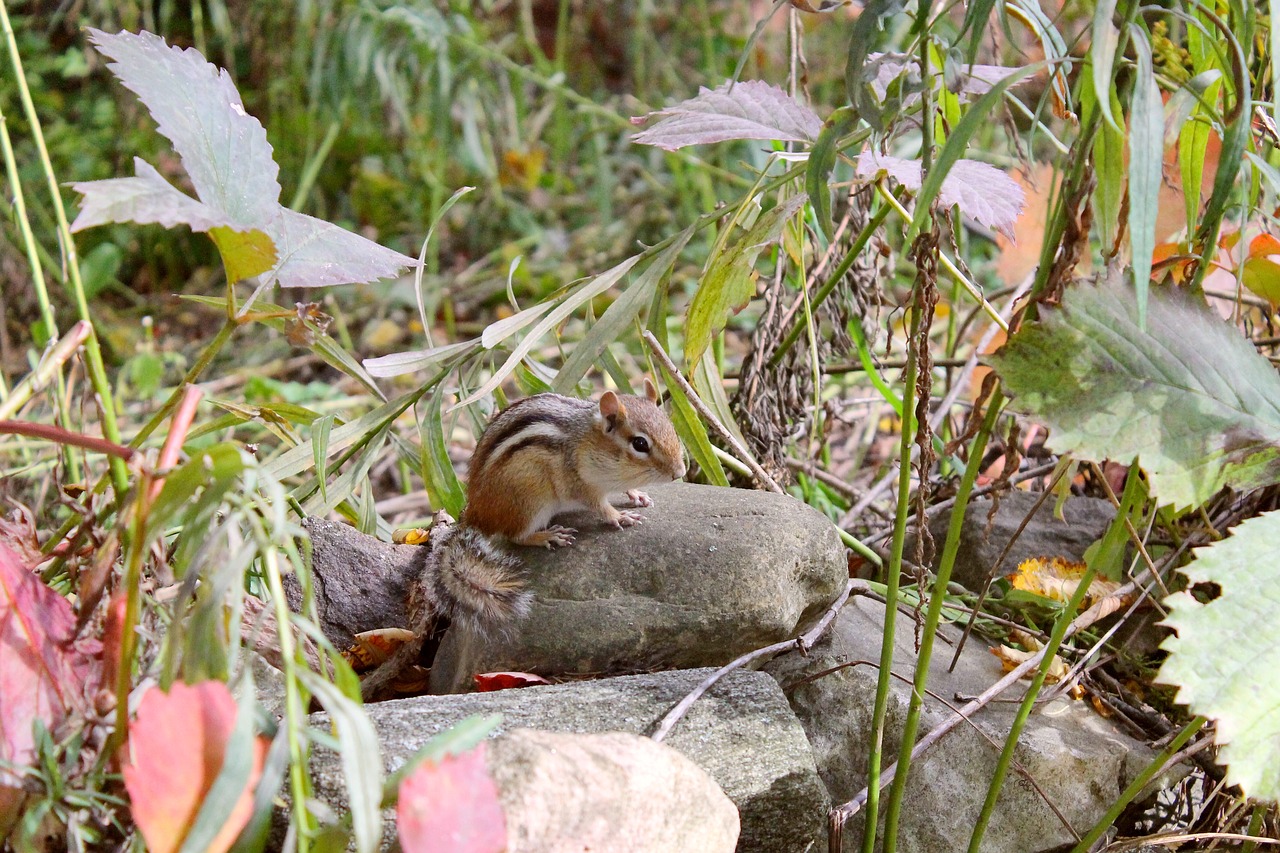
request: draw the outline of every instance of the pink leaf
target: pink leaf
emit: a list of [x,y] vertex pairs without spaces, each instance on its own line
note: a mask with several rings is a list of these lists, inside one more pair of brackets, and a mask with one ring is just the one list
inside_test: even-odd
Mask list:
[[[955,162],[942,184],[939,194],[939,204],[945,209],[957,204],[961,211],[977,222],[1014,239],[1013,227],[1025,204],[1025,195],[1021,187],[1003,171],[987,164],[972,160],[960,159]],[[912,192],[921,188],[921,161],[881,155],[865,150],[858,158],[857,175],[862,178],[870,178],[882,171],[895,181]]]
[[634,125],[658,116],[659,122],[633,136],[633,142],[655,146],[671,151],[691,145],[746,139],[813,142],[821,131],[822,121],[810,108],[798,102],[779,88],[760,81],[743,81],[731,87],[727,82],[714,90],[701,88],[697,96],[670,107],[631,120]]
[[[129,724],[129,760],[122,771],[131,802],[132,814],[151,852],[168,853],[179,850],[220,772],[239,709],[227,685],[213,680],[191,686],[175,682],[168,693],[151,687],[142,698],[136,718]],[[260,737],[254,739],[254,765],[247,784],[220,831],[205,850],[220,853],[229,849],[252,814],[252,793],[262,772],[267,743]]]
[[438,762],[425,762],[414,770],[400,785],[397,815],[399,839],[405,853],[495,853],[507,849],[506,826],[496,787],[486,768],[483,742],[473,749],[456,756],[446,756]]
[[[9,548],[0,544],[0,758],[19,766],[30,764],[34,757],[33,724],[38,718],[48,730],[55,730],[71,712],[84,712],[99,683],[101,644],[94,640],[73,641],[76,619],[69,601],[43,583]],[[0,784],[18,784],[14,774],[0,770]]]

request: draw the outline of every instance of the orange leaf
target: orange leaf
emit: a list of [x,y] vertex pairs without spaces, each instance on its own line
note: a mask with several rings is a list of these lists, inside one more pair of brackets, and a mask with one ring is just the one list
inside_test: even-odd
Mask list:
[[1248,258],[1257,258],[1266,257],[1272,255],[1280,255],[1280,240],[1269,234],[1264,233],[1250,240]]
[[[152,687],[142,698],[136,718],[129,724],[129,761],[123,768],[124,783],[130,797],[133,817],[152,853],[171,853],[178,850],[193,825],[205,799],[221,769],[238,710],[234,697],[223,682],[208,681],[192,686],[175,682],[168,693]],[[212,853],[223,853],[230,848],[252,814],[252,793],[262,772],[267,744],[263,737],[254,739],[254,766],[244,791],[217,836],[206,849]]]
[[[34,757],[33,722],[38,719],[52,732],[74,711],[87,711],[101,675],[101,644],[95,640],[74,640],[76,618],[69,601],[42,582],[7,546],[0,545],[0,736],[0,760],[19,766],[29,765]],[[15,775],[0,769],[0,785],[19,785]]]
[[446,756],[438,762],[423,762],[400,785],[397,813],[399,839],[404,853],[445,853],[450,850],[468,853],[496,853],[507,849],[506,825],[496,787],[487,770],[484,758],[484,743],[458,756]]

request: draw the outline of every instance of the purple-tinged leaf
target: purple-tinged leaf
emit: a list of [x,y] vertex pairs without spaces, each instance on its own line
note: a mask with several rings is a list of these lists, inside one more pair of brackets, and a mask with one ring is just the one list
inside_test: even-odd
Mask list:
[[134,157],[136,176],[95,181],[74,183],[72,188],[84,196],[80,212],[71,226],[72,232],[112,222],[131,221],[143,224],[157,223],[169,228],[184,223],[197,232],[220,226],[235,227],[229,217],[177,190],[152,166],[140,158]]
[[[920,84],[919,65],[913,58],[905,54],[889,53],[873,53],[868,55],[868,68],[875,70],[875,76],[867,81],[876,95],[881,101],[887,96],[889,84],[905,71],[909,74],[908,80],[917,90]],[[962,72],[958,78],[958,95],[982,95],[1008,76],[1018,72],[1021,68],[1013,67],[974,64],[961,66]]]
[[153,34],[121,32],[113,36],[90,28],[90,40],[113,61],[108,67],[142,100],[182,160],[199,200],[178,191],[145,161],[135,160],[137,177],[77,183],[73,187],[85,197],[72,231],[119,221],[190,226],[193,230],[210,232],[222,256],[229,280],[236,281],[261,274],[265,283],[311,287],[368,282],[397,275],[405,267],[420,266],[420,262],[333,225],[280,206],[278,169],[261,123],[247,114],[231,79],[193,49],[175,49]]
[[[961,159],[956,161],[944,179],[938,196],[940,204],[946,208],[956,205],[975,221],[1014,239],[1014,225],[1025,205],[1025,194],[1021,186],[1001,170],[979,161]],[[867,151],[859,155],[856,173],[860,178],[870,178],[882,172],[912,192],[920,190],[922,180],[920,161],[880,155]]]
[[278,170],[264,129],[257,119],[247,114],[232,80],[195,50],[170,47],[161,37],[147,32],[108,34],[90,27],[88,36],[101,53],[117,61],[108,66],[125,87],[136,93],[156,121],[159,132],[171,141],[201,201],[223,212],[234,223],[254,227],[271,214],[279,200]]
[[275,241],[279,259],[277,267],[265,276],[285,287],[315,287],[354,282],[361,283],[395,276],[405,267],[419,265],[417,260],[381,246],[358,235],[319,219],[280,206],[277,217],[262,229]]
[[789,141],[813,143],[822,129],[822,120],[808,107],[795,100],[778,87],[759,81],[744,81],[732,86],[727,82],[713,91],[702,87],[696,97],[645,116],[632,118],[632,123],[638,125],[656,116],[660,121],[633,136],[634,142],[673,151],[686,146],[747,139]]

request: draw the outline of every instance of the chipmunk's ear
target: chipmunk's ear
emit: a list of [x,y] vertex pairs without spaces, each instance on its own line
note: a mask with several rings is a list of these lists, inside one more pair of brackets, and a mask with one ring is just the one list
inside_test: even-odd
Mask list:
[[615,428],[618,417],[626,417],[626,409],[616,393],[611,390],[604,392],[599,401],[599,412],[607,425],[606,432],[611,431]]
[[652,402],[657,403],[659,396],[656,388],[650,377],[646,376],[644,379],[644,384],[645,396]]

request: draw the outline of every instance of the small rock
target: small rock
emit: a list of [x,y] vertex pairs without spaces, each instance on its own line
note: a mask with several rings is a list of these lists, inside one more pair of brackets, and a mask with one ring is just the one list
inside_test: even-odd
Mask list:
[[[808,735],[821,775],[837,805],[850,799],[867,784],[867,767],[884,613],[884,605],[866,598],[855,598],[844,608],[827,635],[804,657],[790,652],[771,661],[765,669],[779,679]],[[1091,711],[1084,703],[1061,697],[1039,707],[1027,721],[1014,757],[1080,834],[1090,829],[1155,754]],[[1017,710],[1017,703],[997,701],[951,732],[911,766],[898,833],[899,849],[943,853],[966,849],[1005,738]],[[1029,853],[1050,850],[1075,840],[1034,788],[1017,770],[1010,770],[982,845],[983,853]],[[953,673],[947,671],[959,631],[943,629],[950,642],[936,639],[920,726],[920,737],[952,716],[950,705],[958,707],[1004,675],[1000,664],[983,643],[971,638]],[[894,673],[906,680],[893,679],[883,747],[884,767],[896,760],[916,662],[912,621],[900,613],[895,630]],[[843,850],[857,850],[862,834],[861,812],[846,824]],[[809,682],[804,678],[843,664],[847,666]],[[1015,685],[1003,697],[1019,699],[1023,691]]]
[[644,525],[617,531],[571,516],[561,522],[580,529],[577,544],[563,550],[518,549],[528,568],[535,599],[532,611],[509,640],[485,640],[452,628],[446,635],[432,667],[432,693],[470,691],[474,673],[516,670],[544,675],[635,672],[722,665],[747,651],[792,637],[836,598],[847,579],[847,561],[835,528],[825,516],[792,497],[763,492],[677,483],[652,490],[655,507],[643,509]]
[[[824,849],[828,800],[803,731],[776,682],[763,672],[739,672],[729,674],[697,701],[664,741],[703,769],[737,807],[742,822],[738,850],[777,853]],[[520,728],[579,733],[624,732],[647,736],[666,713],[712,671],[706,669],[642,675],[484,693],[449,696],[424,696],[374,704],[365,708],[377,731],[387,772],[399,767],[430,738],[471,715],[503,713],[502,731]],[[311,763],[316,798],[340,813],[346,809],[346,791],[338,754],[317,748]],[[315,714],[311,725],[323,731],[331,725],[327,714]],[[394,824],[386,823],[384,844],[394,842]]]
[[505,815],[510,853],[550,853],[618,849],[621,844],[634,853],[659,853],[680,850],[732,853],[739,835],[739,816],[733,804],[704,771],[675,749],[629,733],[572,734],[516,729],[497,738],[486,752],[487,765],[497,787]]

